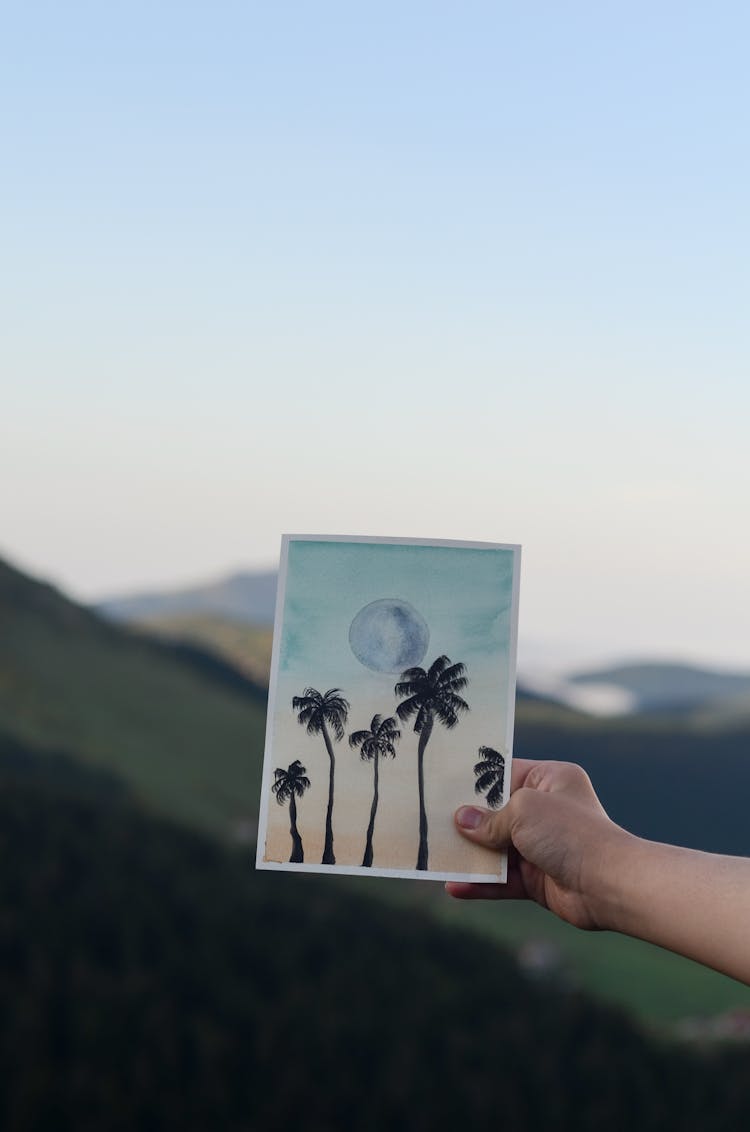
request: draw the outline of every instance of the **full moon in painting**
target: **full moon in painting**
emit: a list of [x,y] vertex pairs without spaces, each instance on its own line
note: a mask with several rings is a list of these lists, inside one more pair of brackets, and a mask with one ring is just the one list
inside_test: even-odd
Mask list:
[[372,602],[362,608],[352,620],[349,631],[349,641],[352,651],[361,664],[375,671],[394,674],[399,674],[407,668],[417,666],[425,655],[429,640],[429,628],[421,614],[408,602],[394,598],[384,598]]

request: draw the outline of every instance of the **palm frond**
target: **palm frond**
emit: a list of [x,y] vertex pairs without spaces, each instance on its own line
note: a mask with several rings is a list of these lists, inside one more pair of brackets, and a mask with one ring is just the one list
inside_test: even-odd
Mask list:
[[483,746],[479,748],[481,760],[474,765],[474,773],[477,778],[475,789],[478,794],[486,793],[487,804],[492,808],[496,808],[502,803],[505,778],[505,759],[503,754],[490,747]]
[[294,710],[308,706],[318,706],[321,702],[323,697],[319,691],[311,687],[306,687],[302,696],[294,696],[292,702]]
[[305,726],[308,734],[315,734],[319,732],[321,727],[320,709],[315,705],[305,701],[304,705],[298,711],[298,722],[301,726]]
[[271,786],[272,792],[276,797],[278,804],[283,805],[291,795],[291,786],[288,774],[283,768],[276,768],[274,772],[274,781]]
[[[449,686],[452,680],[465,677],[466,671],[466,666],[460,662],[451,665],[439,673],[437,682],[441,687]],[[448,658],[439,658],[442,660]]]
[[332,727],[337,740],[342,740],[344,733],[344,724],[348,717],[350,704],[343,696],[339,688],[332,688],[325,693],[321,707],[321,713],[326,722]]
[[377,714],[372,717],[372,720],[370,726],[371,733],[375,734],[379,732],[381,726],[382,720],[382,716],[379,714]]
[[484,763],[500,766],[504,768],[505,764],[505,758],[503,754],[492,748],[487,746],[481,746],[478,751]]
[[486,797],[487,804],[492,809],[496,809],[501,805],[503,798],[503,787],[501,783],[496,783],[489,792]]
[[469,705],[460,697],[449,692],[445,693],[435,700],[434,711],[437,717],[443,725],[450,729],[456,726],[459,720],[459,715],[469,711]]
[[440,722],[449,730],[452,730],[459,722],[457,713],[448,705],[441,704],[436,707],[435,714]]
[[461,697],[452,692],[446,692],[441,698],[441,702],[448,704],[453,712],[457,714],[461,714],[470,711],[469,704]]
[[349,704],[343,696],[341,689],[337,688],[332,688],[327,690],[323,697],[323,702],[328,705],[335,706],[343,705],[343,707],[348,711]]
[[400,739],[401,733],[396,724],[396,719],[393,717],[387,717],[380,725],[377,730],[378,736],[389,740],[396,741]]
[[409,699],[403,700],[396,708],[396,713],[400,722],[407,722],[411,716],[419,711],[421,705],[419,697],[415,695],[411,695]]
[[427,677],[431,683],[437,682],[438,678],[451,663],[449,658],[443,654],[434,661],[428,670]]
[[494,770],[485,768],[478,771],[478,767],[481,767],[481,763],[473,769],[476,775],[478,772],[477,780],[475,784],[475,792],[481,794],[488,790],[495,782],[497,776]]
[[405,682],[417,682],[426,678],[427,674],[423,668],[419,667],[412,667],[405,670],[401,673],[401,680]]
[[341,716],[337,711],[325,711],[325,720],[332,727],[336,740],[339,741],[343,738],[344,732],[344,723],[346,715],[343,722]]
[[469,681],[467,677],[463,676],[458,676],[445,681],[441,679],[439,682],[439,688],[456,692],[460,691],[467,687]]
[[396,683],[394,690],[396,696],[404,697],[418,694],[424,683],[424,680],[410,680]]
[[360,730],[350,734],[349,739],[349,746],[353,749],[364,743],[370,736],[371,732],[367,730]]

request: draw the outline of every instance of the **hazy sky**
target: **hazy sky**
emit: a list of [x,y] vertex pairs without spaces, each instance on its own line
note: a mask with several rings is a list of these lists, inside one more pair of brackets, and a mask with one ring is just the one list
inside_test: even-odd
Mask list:
[[240,566],[273,563],[282,531],[410,535],[523,543],[521,635],[553,648],[688,655],[750,664],[749,416],[750,162],[748,131],[750,13],[744,4],[277,3],[74,3],[6,6],[0,38],[2,293],[0,452],[0,551],[87,599],[114,590],[191,581]]

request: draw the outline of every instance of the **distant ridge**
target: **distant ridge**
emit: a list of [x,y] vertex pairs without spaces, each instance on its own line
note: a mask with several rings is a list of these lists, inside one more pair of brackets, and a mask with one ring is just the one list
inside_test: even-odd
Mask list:
[[[744,725],[750,718],[750,672],[719,670],[710,665],[700,666],[677,662],[638,660],[630,663],[595,665],[586,670],[569,668],[547,673],[519,668],[519,700],[528,704],[547,705],[586,715],[623,718],[644,715],[668,715],[684,719],[693,718],[710,726]],[[185,587],[111,596],[92,606],[95,611],[111,621],[127,623],[173,644],[194,646],[222,657],[257,681],[265,684],[270,656],[270,630],[274,619],[277,582],[277,571],[238,571],[211,582]]]
[[743,702],[750,708],[750,672],[730,671],[673,662],[669,663],[631,663],[576,673],[568,678],[569,683],[577,688],[613,687],[632,698],[632,711],[654,713],[688,712],[711,705],[731,704],[735,707]]
[[267,625],[273,624],[277,583],[277,571],[254,572],[245,571],[232,574],[217,581],[174,590],[151,591],[107,598],[93,606],[103,616],[119,621],[140,621],[160,617],[187,614],[207,614],[246,624]]

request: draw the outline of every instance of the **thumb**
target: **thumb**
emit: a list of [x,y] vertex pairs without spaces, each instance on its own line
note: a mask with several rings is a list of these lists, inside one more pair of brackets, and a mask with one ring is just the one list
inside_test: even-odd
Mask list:
[[455,824],[462,835],[471,841],[492,849],[505,849],[511,845],[511,799],[500,811],[492,811],[468,805],[460,807],[455,814]]

